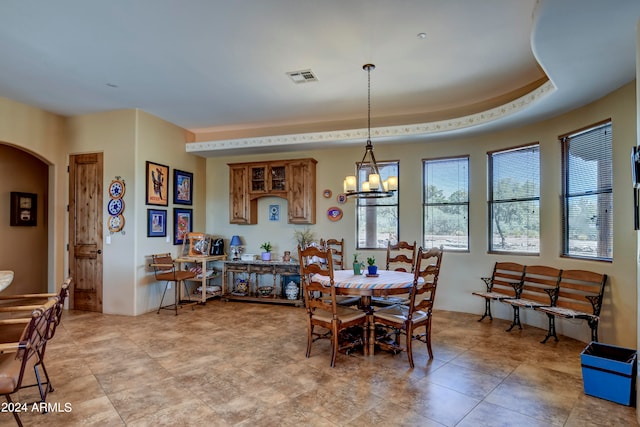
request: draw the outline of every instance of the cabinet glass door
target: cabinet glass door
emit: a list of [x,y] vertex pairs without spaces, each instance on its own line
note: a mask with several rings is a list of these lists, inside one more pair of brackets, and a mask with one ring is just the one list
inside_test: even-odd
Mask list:
[[262,166],[258,167],[250,167],[251,187],[251,192],[266,192],[266,167]]

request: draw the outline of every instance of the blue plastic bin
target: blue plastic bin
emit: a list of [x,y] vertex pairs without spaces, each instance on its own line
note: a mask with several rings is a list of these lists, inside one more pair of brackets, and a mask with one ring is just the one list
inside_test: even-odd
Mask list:
[[584,388],[585,394],[611,401],[628,406],[635,406],[635,384],[637,365],[637,354],[636,350],[596,342],[592,342],[581,352],[581,360]]

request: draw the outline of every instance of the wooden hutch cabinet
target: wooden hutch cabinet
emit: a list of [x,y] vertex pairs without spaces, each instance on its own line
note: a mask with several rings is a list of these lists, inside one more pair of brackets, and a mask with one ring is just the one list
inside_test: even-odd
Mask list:
[[288,199],[288,222],[295,224],[316,224],[316,160],[311,158],[299,159],[229,164],[230,176],[230,223],[237,224],[257,224],[257,199],[266,196],[274,196]]

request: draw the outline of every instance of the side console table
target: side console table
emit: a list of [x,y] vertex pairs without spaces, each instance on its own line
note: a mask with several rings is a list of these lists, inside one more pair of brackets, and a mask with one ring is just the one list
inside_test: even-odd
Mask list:
[[[225,300],[240,300],[256,302],[267,302],[303,306],[302,295],[300,288],[299,263],[295,262],[271,261],[224,261],[223,279],[226,283]],[[297,293],[285,293],[285,288],[291,281],[297,285]],[[272,276],[272,281],[263,276]]]

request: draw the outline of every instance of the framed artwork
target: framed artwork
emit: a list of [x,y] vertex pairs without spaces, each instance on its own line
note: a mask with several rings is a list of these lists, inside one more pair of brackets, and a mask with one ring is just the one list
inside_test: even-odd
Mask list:
[[10,197],[11,197],[10,206],[10,226],[37,226],[37,194],[33,193],[11,192]]
[[163,165],[148,161],[146,163],[146,205],[153,205],[168,206],[169,167],[164,165]]
[[165,210],[147,209],[147,218],[148,224],[147,233],[147,237],[166,237],[167,233],[166,221],[167,217],[167,211]]
[[279,221],[280,211],[280,205],[275,204],[273,205],[269,205],[269,220],[272,221]]
[[174,245],[183,244],[185,236],[192,231],[193,226],[192,209],[174,208],[173,212],[174,220],[174,236],[173,243]]
[[174,188],[173,201],[175,204],[192,205],[193,183],[193,173],[188,172],[174,169]]

